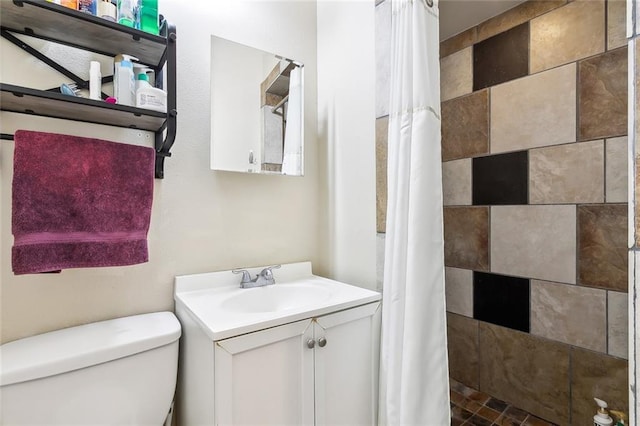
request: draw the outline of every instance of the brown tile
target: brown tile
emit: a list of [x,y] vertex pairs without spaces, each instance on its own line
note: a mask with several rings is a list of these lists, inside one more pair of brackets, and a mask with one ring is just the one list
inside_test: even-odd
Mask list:
[[496,420],[494,424],[500,426],[519,426],[521,422],[518,422],[508,417],[504,416],[503,416]]
[[474,45],[473,50],[473,91],[478,90],[516,79],[527,75],[529,68],[529,26],[527,22],[509,30],[496,35]]
[[488,407],[484,406],[477,411],[476,415],[478,415],[484,418],[493,422],[499,418],[501,413]]
[[489,146],[488,89],[465,96],[444,102],[441,109],[442,119],[442,161],[471,157],[489,152]]
[[621,136],[627,134],[627,48],[623,47],[579,62],[579,140],[587,140],[605,137]]
[[465,48],[473,45],[477,40],[477,27],[473,27],[469,29],[446,40],[445,40],[440,43],[440,57],[442,58]]
[[445,265],[455,267],[484,271],[488,270],[488,231],[489,207],[444,207],[444,235]]
[[493,397],[492,397],[485,403],[485,407],[486,406],[501,413],[508,407],[507,403],[503,401]]
[[626,34],[626,0],[607,0],[607,50],[611,50],[624,45],[627,43]]
[[482,408],[482,404],[479,403],[465,398],[465,399],[462,405],[461,403],[462,408],[463,408],[470,412],[475,413],[481,408]]
[[479,348],[482,354],[480,361],[480,389],[505,401],[539,416],[565,424],[569,422],[569,346],[538,338],[528,334],[480,322]]
[[571,402],[572,410],[571,416],[573,425],[585,425],[593,423],[593,396],[608,401],[610,409],[617,410],[627,413],[629,408],[628,399],[629,386],[628,379],[628,364],[625,360],[573,347],[572,352]]
[[377,233],[386,233],[386,227],[387,190],[387,169],[388,147],[388,116],[376,119],[376,126],[375,130],[376,134],[376,205],[377,213],[376,217]]
[[529,0],[509,10],[478,25],[477,30],[477,40],[481,41],[519,25],[567,3],[567,0]]
[[627,291],[628,285],[627,222],[627,204],[607,204],[605,205],[583,205],[578,207],[578,283],[615,290]]
[[476,388],[478,387],[478,321],[476,320],[453,314],[447,313],[447,326],[448,330],[447,334],[448,342],[449,364],[450,374],[453,378]]
[[465,394],[463,393],[468,389],[465,385],[450,377],[450,389],[461,394]]
[[455,419],[463,422],[473,416],[473,413],[472,413],[468,411],[463,408],[456,406],[455,406],[451,408],[451,413],[452,421]]
[[450,392],[450,401],[454,404],[460,406],[464,404],[466,398],[462,394],[452,390]]
[[468,399],[475,401],[481,404],[483,404],[491,397],[487,394],[470,388],[468,388],[468,390],[463,393]]
[[453,418],[452,416],[451,422],[451,426],[462,426],[464,422],[465,421],[458,418]]

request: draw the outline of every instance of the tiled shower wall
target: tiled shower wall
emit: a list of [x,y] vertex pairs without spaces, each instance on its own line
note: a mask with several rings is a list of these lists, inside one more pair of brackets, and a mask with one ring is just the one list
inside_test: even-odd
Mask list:
[[[624,0],[600,0],[578,1],[550,0],[528,2],[441,43],[442,146],[446,277],[450,371],[452,378],[560,425],[584,425],[592,423],[594,396],[607,400],[611,407],[628,412],[627,345],[627,303],[628,281],[627,232],[627,59]],[[378,101],[377,138],[378,168],[378,229],[381,248],[384,240],[386,197],[386,136],[388,111]],[[388,47],[389,0],[377,5],[380,86],[384,87],[388,60],[383,54]]]

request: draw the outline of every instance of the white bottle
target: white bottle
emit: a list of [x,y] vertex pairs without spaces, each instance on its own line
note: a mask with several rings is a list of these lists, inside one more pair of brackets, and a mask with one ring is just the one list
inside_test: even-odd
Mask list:
[[594,426],[609,426],[613,424],[613,419],[609,415],[607,411],[608,406],[606,402],[598,398],[594,398],[599,407],[599,408],[596,414],[593,418],[594,422]]
[[135,78],[132,60],[138,61],[138,59],[132,56],[124,54],[118,54],[114,60],[114,96],[116,99],[116,103],[122,105],[135,106]]
[[101,100],[101,79],[102,77],[100,67],[100,63],[97,61],[90,61],[90,67],[89,98],[96,100]]
[[137,77],[137,82],[138,88],[136,92],[136,107],[154,110],[160,112],[167,112],[167,94],[162,90],[151,86],[148,81],[148,77],[146,73],[140,73]]

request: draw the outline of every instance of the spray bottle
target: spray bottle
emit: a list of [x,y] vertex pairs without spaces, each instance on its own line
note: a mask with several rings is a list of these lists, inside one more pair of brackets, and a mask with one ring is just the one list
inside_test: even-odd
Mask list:
[[137,61],[138,59],[130,55],[124,54],[118,54],[114,60],[114,96],[118,104],[131,106],[135,106],[135,78],[133,66],[133,60]]
[[609,415],[607,409],[608,406],[606,402],[598,398],[594,398],[599,407],[599,408],[596,414],[593,418],[594,422],[594,426],[610,426],[613,424],[613,420]]

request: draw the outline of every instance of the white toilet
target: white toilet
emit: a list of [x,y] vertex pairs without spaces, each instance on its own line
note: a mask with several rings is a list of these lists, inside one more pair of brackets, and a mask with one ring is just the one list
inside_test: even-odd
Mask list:
[[169,412],[175,391],[178,360],[178,342],[181,332],[180,324],[172,312],[160,312],[115,319],[74,327],[13,341],[0,346],[0,424],[9,426],[20,425],[111,425],[162,426]]

